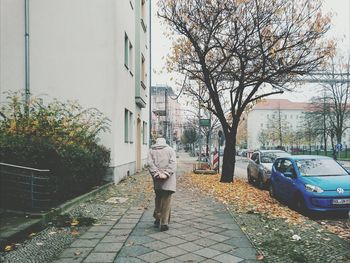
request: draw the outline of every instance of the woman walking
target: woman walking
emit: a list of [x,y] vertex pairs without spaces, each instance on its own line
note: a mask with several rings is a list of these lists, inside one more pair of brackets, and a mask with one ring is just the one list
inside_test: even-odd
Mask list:
[[176,154],[173,148],[169,146],[164,138],[158,138],[155,143],[151,148],[148,155],[148,165],[150,173],[152,176],[154,184],[155,198],[155,209],[153,215],[155,219],[154,224],[161,229],[159,231],[166,231],[170,228],[168,226],[170,218],[171,204],[171,196],[176,190]]

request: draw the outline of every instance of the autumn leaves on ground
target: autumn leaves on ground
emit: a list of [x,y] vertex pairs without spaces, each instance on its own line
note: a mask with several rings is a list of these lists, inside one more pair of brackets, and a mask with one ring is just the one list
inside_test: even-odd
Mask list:
[[[213,196],[220,201],[229,206],[239,213],[252,213],[263,214],[268,218],[283,218],[287,223],[303,225],[307,219],[307,218],[297,212],[282,204],[278,201],[270,197],[268,191],[264,191],[256,188],[245,181],[241,179],[235,179],[233,183],[219,183],[219,175],[208,175],[192,174],[188,179],[187,183],[197,187],[202,191]],[[316,220],[319,224],[323,225],[326,229],[344,239],[350,241],[350,224],[349,220],[344,220],[338,223],[330,223],[325,220]]]

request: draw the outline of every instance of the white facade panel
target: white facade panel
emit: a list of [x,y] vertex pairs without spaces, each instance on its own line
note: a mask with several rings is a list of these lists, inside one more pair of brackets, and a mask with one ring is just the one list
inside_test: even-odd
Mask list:
[[[110,149],[112,154],[111,167],[116,168],[114,177],[118,180],[128,174],[132,174],[144,164],[148,149],[148,144],[143,144],[142,131],[137,129],[138,118],[142,130],[143,122],[149,123],[148,96],[146,102],[146,107],[141,109],[135,102],[135,74],[140,71],[139,67],[141,63],[133,62],[134,68],[129,69],[124,66],[124,39],[126,33],[133,47],[140,46],[138,50],[134,47],[132,58],[136,58],[136,52],[142,52],[146,60],[145,67],[149,73],[149,53],[146,49],[148,38],[144,37],[137,37],[137,34],[144,35],[149,33],[135,31],[136,27],[135,23],[140,23],[135,16],[136,9],[129,0],[31,0],[29,9],[30,39],[30,90],[32,94],[42,96],[46,101],[55,98],[62,100],[76,100],[84,107],[94,107],[103,112],[111,121],[111,133],[103,134],[101,142]],[[24,1],[16,0],[0,0],[0,58],[0,91],[11,90],[24,90]],[[133,143],[124,141],[124,112],[126,108],[133,113]],[[146,12],[149,13],[148,1],[146,1]],[[146,88],[143,92],[148,92],[149,86],[147,82]],[[140,41],[139,45],[135,44],[136,38]],[[137,168],[137,159],[141,159]],[[139,145],[136,136],[141,141]]]

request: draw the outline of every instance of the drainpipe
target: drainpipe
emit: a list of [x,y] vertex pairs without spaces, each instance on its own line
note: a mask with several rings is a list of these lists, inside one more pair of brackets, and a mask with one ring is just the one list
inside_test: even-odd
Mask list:
[[151,95],[152,83],[152,61],[151,57],[152,51],[151,52],[152,46],[151,36],[152,28],[152,11],[151,2],[153,1],[149,1],[149,147],[151,147],[152,141],[152,111],[151,106],[152,99]]
[[27,104],[29,103],[30,93],[30,74],[29,67],[30,69],[29,56],[29,0],[24,0],[25,16],[25,100]]

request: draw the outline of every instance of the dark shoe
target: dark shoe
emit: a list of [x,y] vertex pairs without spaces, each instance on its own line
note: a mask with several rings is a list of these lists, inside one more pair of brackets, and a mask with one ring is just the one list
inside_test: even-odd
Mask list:
[[154,222],[154,226],[157,227],[159,227],[160,223],[160,219],[156,219]]
[[169,230],[169,227],[166,225],[161,225],[160,230],[161,232]]

